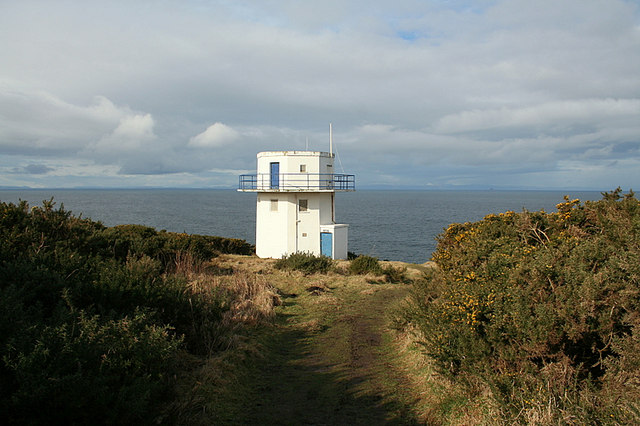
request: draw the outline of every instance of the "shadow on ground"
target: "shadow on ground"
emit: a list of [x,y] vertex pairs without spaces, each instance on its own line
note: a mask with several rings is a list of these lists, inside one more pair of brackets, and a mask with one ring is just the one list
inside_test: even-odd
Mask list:
[[246,377],[247,382],[243,387],[246,391],[246,398],[241,403],[244,407],[235,417],[234,422],[241,424],[325,425],[356,424],[376,425],[381,424],[419,424],[409,407],[398,398],[397,392],[402,386],[402,380],[394,374],[381,355],[381,329],[375,326],[383,321],[375,310],[348,310],[349,314],[339,315],[328,327],[312,330],[300,326],[298,315],[286,313],[287,306],[293,306],[297,303],[293,294],[285,298],[284,312],[279,315],[276,326],[262,337],[263,357],[253,362]]

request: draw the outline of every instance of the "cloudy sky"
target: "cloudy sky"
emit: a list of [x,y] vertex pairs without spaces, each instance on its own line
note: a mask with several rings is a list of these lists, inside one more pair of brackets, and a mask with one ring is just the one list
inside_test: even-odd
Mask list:
[[328,150],[328,125],[332,121],[336,146],[344,171],[356,174],[358,187],[587,189],[608,190],[618,187],[640,189],[640,2],[636,0],[393,0],[322,0],[56,1],[0,0],[0,187],[235,187],[238,174],[254,172],[256,152],[268,150]]

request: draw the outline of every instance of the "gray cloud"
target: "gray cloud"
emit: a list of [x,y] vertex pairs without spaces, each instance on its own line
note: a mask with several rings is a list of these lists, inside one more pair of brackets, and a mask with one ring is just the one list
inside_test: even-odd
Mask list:
[[30,164],[23,167],[13,169],[13,173],[22,174],[28,174],[39,175],[46,174],[54,170],[54,169],[45,165],[39,164]]
[[[313,149],[327,149],[327,122],[334,121],[336,143],[346,168],[359,174],[362,183],[429,186],[514,184],[529,187],[598,187],[633,186],[640,178],[638,143],[640,130],[640,14],[635,2],[594,0],[450,2],[402,0],[389,4],[383,1],[328,1],[311,5],[289,0],[271,0],[263,2],[167,2],[151,7],[145,2],[15,2],[4,5],[0,20],[0,157],[0,184],[15,184],[12,171],[51,160],[47,184],[71,185],[75,166],[81,175],[109,185],[155,184],[209,186],[234,183],[233,173],[254,169],[256,151],[275,149],[304,149],[307,139]],[[29,180],[25,174],[19,184],[41,185],[37,173]]]

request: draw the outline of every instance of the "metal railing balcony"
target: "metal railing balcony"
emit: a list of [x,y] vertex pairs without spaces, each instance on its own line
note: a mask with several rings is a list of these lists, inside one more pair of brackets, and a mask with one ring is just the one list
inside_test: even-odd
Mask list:
[[277,174],[262,173],[258,174],[248,174],[239,176],[239,184],[238,191],[257,192],[322,192],[345,191],[355,191],[355,175],[345,174],[298,173],[283,173]]

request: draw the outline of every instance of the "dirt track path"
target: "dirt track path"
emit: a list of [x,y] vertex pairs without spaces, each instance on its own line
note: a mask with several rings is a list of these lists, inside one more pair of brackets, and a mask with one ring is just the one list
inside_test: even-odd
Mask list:
[[236,419],[239,423],[258,424],[314,424],[318,425],[355,424],[417,424],[407,404],[403,376],[395,371],[393,365],[394,354],[389,335],[385,332],[387,321],[386,313],[394,303],[407,296],[408,286],[387,284],[351,285],[340,284],[333,287],[331,283],[322,283],[317,286],[303,288],[293,286],[283,293],[284,304],[279,309],[276,327],[261,338],[265,355],[262,361],[253,366],[247,393],[246,410]]

